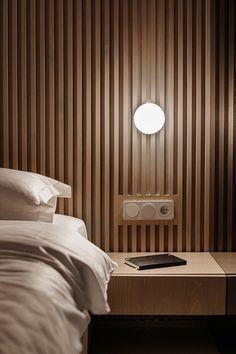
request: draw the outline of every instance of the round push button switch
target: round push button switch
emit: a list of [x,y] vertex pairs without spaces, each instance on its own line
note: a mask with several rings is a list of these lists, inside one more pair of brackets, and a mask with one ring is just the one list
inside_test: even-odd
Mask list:
[[141,210],[142,216],[145,219],[152,219],[154,217],[156,209],[155,210],[155,205],[151,203],[147,203],[143,205]]
[[133,218],[137,217],[137,216],[139,213],[139,206],[135,203],[128,203],[130,204],[126,205],[126,209],[125,210],[128,217]]

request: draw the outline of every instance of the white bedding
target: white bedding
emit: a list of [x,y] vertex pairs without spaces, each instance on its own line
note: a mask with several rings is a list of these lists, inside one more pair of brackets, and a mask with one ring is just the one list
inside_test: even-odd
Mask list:
[[83,237],[87,238],[87,230],[84,222],[83,221],[83,220],[73,217],[59,214],[54,214],[53,221],[53,223],[60,226],[64,228],[65,227],[69,229],[70,230],[77,232],[83,236]]
[[104,252],[80,235],[58,225],[38,222],[0,221],[0,354],[7,354],[55,354],[77,354],[81,352],[81,343],[80,339],[89,321],[88,311],[97,314],[107,313],[109,309],[106,291],[111,274],[116,265]]

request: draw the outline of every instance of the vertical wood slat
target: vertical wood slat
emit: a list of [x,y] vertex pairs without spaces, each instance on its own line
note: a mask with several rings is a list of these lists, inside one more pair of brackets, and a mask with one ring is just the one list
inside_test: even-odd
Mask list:
[[9,64],[8,59],[8,43],[9,39],[8,22],[8,0],[3,0],[2,3],[2,27],[1,25],[2,31],[2,66],[1,70],[2,80],[2,101],[3,125],[2,129],[3,131],[2,135],[3,141],[2,140],[3,148],[2,146],[3,154],[3,164],[5,167],[9,167],[9,111],[8,104],[9,106],[8,86],[9,82],[8,71]]
[[[177,190],[179,195],[182,196],[183,192],[183,79],[184,75],[183,52],[183,0],[180,0],[178,4],[178,34],[179,32],[178,39],[178,114],[178,173],[178,183]],[[178,204],[178,218],[177,225],[178,223],[177,238],[177,251],[181,251],[183,244],[183,231],[182,227],[183,221],[183,201],[180,197]]]
[[[156,65],[155,61],[156,47],[156,31],[152,30],[156,28],[156,15],[155,17],[156,9],[156,1],[152,0],[149,5],[148,10],[150,21],[150,25],[148,28],[149,50],[150,50],[150,93],[151,101],[155,103],[156,89],[156,80],[155,82],[156,74]],[[150,138],[151,139],[150,144],[150,194],[153,195],[155,194],[155,189],[156,185],[155,181],[156,177],[155,178],[156,162],[156,137],[154,133]],[[150,251],[155,252],[155,226],[151,224],[150,229]]]
[[[157,8],[157,25],[158,23],[157,32],[157,52],[156,57],[160,59],[157,62],[157,83],[158,81],[157,89],[157,93],[156,97],[157,101],[165,112],[165,77],[164,75],[166,63],[165,62],[165,0],[159,0]],[[156,171],[157,179],[156,183],[158,187],[157,190],[157,194],[164,195],[164,173],[165,163],[164,159],[165,129],[165,125],[158,136],[158,140],[159,144],[158,149],[156,166],[157,172]],[[165,236],[160,236],[161,239]]]
[[[165,1],[159,0],[157,8],[157,25],[158,23],[157,32],[157,56],[159,59],[157,63],[157,78],[158,82],[157,89],[157,95],[156,97],[157,101],[165,112],[165,76],[164,74],[166,65],[165,58]],[[156,167],[157,181],[156,179],[157,190],[157,194],[164,195],[164,181],[165,159],[165,154],[164,150],[165,142],[165,125],[158,136],[158,142],[157,147],[158,147]],[[159,231],[159,249],[161,252],[164,251],[164,229],[163,224],[160,224]]]
[[[56,58],[55,67],[55,80],[56,78],[55,87],[55,106],[56,110],[55,115],[57,117],[56,126],[56,142],[57,140],[56,153],[57,156],[56,161],[56,165],[57,177],[60,181],[64,181],[65,177],[64,165],[65,161],[64,152],[64,146],[65,142],[64,135],[64,94],[63,96],[64,80],[64,43],[63,39],[64,33],[64,18],[63,1],[61,0],[57,0],[56,18],[56,22],[55,31],[56,35],[55,40]],[[62,214],[64,213],[64,200],[59,199],[58,208],[58,212]]]
[[[148,54],[147,50],[148,46],[147,37],[148,33],[147,32],[147,13],[148,15],[147,6],[147,2],[143,1],[141,3],[141,13],[145,15],[141,17],[141,35],[140,33],[141,39],[141,102],[146,102],[147,98],[147,94],[148,78],[147,79],[148,73]],[[151,138],[145,135],[146,134],[141,134],[141,194],[142,196],[150,193],[148,184],[149,180],[149,160],[147,157],[149,154],[147,148],[147,141]],[[145,224],[143,221],[141,224],[141,251],[144,251],[146,248],[146,242],[147,238]]]
[[233,246],[233,232],[232,228],[233,218],[233,174],[234,168],[233,164],[234,154],[234,119],[235,113],[234,111],[235,107],[234,103],[235,81],[235,70],[234,57],[236,48],[235,47],[235,22],[236,18],[235,13],[236,9],[233,1],[228,2],[230,5],[228,9],[229,22],[228,27],[229,34],[228,63],[227,65],[228,69],[228,103],[227,101],[228,109],[228,139],[227,162],[228,160],[227,169],[227,232],[227,251],[231,251]]
[[20,39],[21,37],[20,44],[20,66],[19,71],[20,83],[19,81],[20,89],[20,93],[19,97],[20,101],[19,114],[21,122],[21,136],[19,136],[20,141],[21,141],[19,154],[21,158],[21,164],[20,168],[23,170],[27,170],[27,146],[28,142],[27,137],[27,45],[26,22],[27,18],[26,15],[27,5],[26,0],[22,0],[20,8]]
[[[50,176],[54,178],[55,176],[55,114],[54,110],[55,106],[55,91],[54,84],[55,80],[54,75],[54,15],[55,11],[54,6],[54,1],[50,1],[47,3],[48,7],[47,12],[48,10],[47,39],[47,79],[48,95],[47,112],[46,116],[49,123],[48,126],[48,140],[47,138],[49,152],[48,157],[48,166],[47,171]],[[73,133],[69,132],[72,135],[71,144],[73,143]],[[73,172],[71,170],[71,175]]]
[[100,73],[101,69],[101,50],[100,46],[101,36],[100,31],[101,21],[100,2],[95,1],[94,4],[95,18],[94,31],[95,41],[94,48],[96,60],[95,61],[94,73],[95,77],[94,97],[95,132],[94,137],[94,167],[94,200],[95,206],[94,219],[94,239],[96,244],[100,246],[101,244],[101,180],[101,161],[100,157],[101,153],[101,119],[100,115],[101,109],[101,96],[100,91],[101,81],[101,77]]
[[[216,139],[215,135],[216,129],[216,80],[215,70],[216,58],[214,55],[211,55],[210,60],[210,76],[211,88],[210,95],[211,113],[210,117],[211,119],[210,126],[211,124],[210,139],[211,144],[210,157],[211,165],[210,178],[211,182],[210,191],[210,195],[211,195],[209,212],[210,216],[209,221],[210,219],[210,229],[213,236],[211,237],[210,242],[210,250],[215,250],[215,244],[214,246],[215,236],[215,230],[218,228],[215,228],[215,209],[217,208],[216,204],[215,185],[216,184],[215,177],[215,172],[216,166],[215,162],[216,156]],[[212,15],[211,18],[211,28],[210,26],[211,34],[211,49],[212,53],[216,53],[216,33],[215,35],[216,27],[216,9],[214,9],[213,2],[211,2],[211,11]]]
[[10,54],[11,60],[10,64],[11,82],[8,83],[11,89],[10,95],[11,99],[10,108],[11,118],[10,116],[11,124],[11,133],[10,153],[12,150],[11,163],[11,167],[17,170],[18,166],[18,97],[17,86],[18,82],[17,71],[17,40],[18,42],[17,18],[18,4],[11,3],[10,9],[11,11],[10,17],[11,21],[10,26],[11,24],[10,33]]
[[[173,61],[174,55],[174,0],[168,0],[168,15],[167,28],[168,28],[166,36],[167,38],[167,52],[166,61],[167,65],[166,80],[166,114],[168,117],[166,124],[167,129],[166,140],[166,165],[167,171],[166,180],[167,194],[173,195],[174,191],[174,141],[174,59]],[[170,251],[173,251],[173,227],[170,223],[168,230],[168,246]]]
[[145,252],[146,248],[146,227],[145,222],[141,222],[141,252]]
[[114,99],[113,103],[114,111],[113,113],[114,117],[114,143],[113,141],[114,146],[113,161],[114,165],[113,170],[113,194],[114,192],[113,201],[113,213],[114,211],[113,220],[113,228],[111,232],[113,236],[114,246],[114,250],[116,253],[119,249],[119,236],[118,207],[117,198],[119,194],[119,132],[119,118],[120,114],[119,97],[119,64],[118,60],[119,56],[119,39],[120,41],[119,32],[119,0],[114,0],[113,13],[113,23],[114,29],[113,34],[114,38],[113,43],[114,52],[113,59],[114,80],[113,85],[113,95]]
[[36,1],[32,0],[29,4],[29,11],[27,20],[29,24],[29,30],[27,31],[29,35],[29,46],[28,53],[29,57],[28,72],[28,94],[27,92],[28,100],[28,122],[30,139],[30,143],[28,146],[28,152],[29,161],[28,166],[31,171],[34,172],[36,171],[36,160],[37,162],[36,155]]
[[196,5],[196,64],[195,69],[197,74],[195,87],[196,91],[196,152],[195,156],[196,162],[195,169],[196,167],[195,178],[195,245],[194,249],[199,252],[200,250],[201,223],[201,171],[202,167],[201,156],[202,140],[202,136],[203,132],[201,124],[202,114],[202,100],[201,102],[202,94],[202,69],[201,65],[202,53],[201,48],[202,42],[201,11],[202,11],[201,4],[200,0]]
[[132,225],[132,252],[137,252],[137,225]]
[[103,179],[104,187],[104,201],[103,205],[104,209],[104,235],[106,235],[105,239],[104,246],[105,251],[109,251],[110,247],[110,182],[110,120],[110,102],[109,104],[110,96],[110,84],[109,80],[110,74],[110,66],[109,55],[110,47],[110,35],[109,31],[110,27],[110,9],[109,0],[104,0],[104,17],[105,21],[104,26],[104,52],[105,50],[104,57],[104,181]]
[[129,169],[128,168],[128,162],[129,141],[128,143],[129,135],[129,125],[128,106],[129,102],[128,101],[128,97],[129,93],[128,88],[128,75],[129,69],[128,65],[129,65],[128,53],[129,49],[128,44],[128,2],[122,1],[123,31],[123,36],[122,40],[123,46],[123,73],[122,71],[123,76],[122,81],[123,85],[122,89],[123,97],[123,133],[122,131],[123,139],[123,194],[128,196],[128,177],[129,179],[128,173]]
[[36,39],[38,44],[36,48],[37,52],[37,58],[39,58],[36,63],[37,67],[37,76],[36,80],[38,89],[36,99],[37,103],[37,136],[39,135],[38,143],[39,149],[37,149],[37,170],[40,170],[41,173],[45,175],[46,173],[46,118],[46,75],[45,60],[46,50],[45,41],[46,37],[45,28],[45,16],[46,12],[45,7],[45,1],[38,1],[36,11],[37,15],[37,20]]
[[[148,36],[150,56],[150,63],[149,67],[150,75],[150,94],[151,102],[155,103],[156,99],[156,79],[155,81],[156,75],[156,56],[155,58],[156,50],[156,31],[152,30],[156,28],[156,15],[155,17],[156,9],[156,2],[153,0],[149,2],[148,12],[148,16],[150,19],[150,26],[148,26]],[[156,137],[154,133],[150,138],[151,139],[150,146],[150,194],[153,195],[155,194],[155,173],[156,167],[155,162],[156,164],[155,158],[156,152],[155,147],[156,149]]]
[[167,132],[166,135],[166,147],[167,151],[166,156],[167,174],[166,179],[167,194],[173,195],[173,186],[174,180],[173,176],[174,160],[173,152],[174,146],[173,147],[174,127],[174,59],[173,61],[174,55],[174,0],[169,0],[166,4],[168,8],[168,19],[166,27],[167,27],[166,40],[166,66],[167,64],[166,73],[166,106],[165,111],[168,118],[165,123]]
[[164,252],[164,225],[162,221],[159,225],[159,252]]
[[85,187],[84,189],[85,193],[84,204],[83,216],[85,220],[87,227],[89,236],[91,233],[91,171],[91,84],[92,86],[91,79],[91,2],[90,0],[83,3],[84,11],[84,19],[83,17],[84,25],[83,40],[84,62],[83,61],[84,67],[83,67],[85,78],[84,85],[84,94],[85,98],[83,115],[85,115],[85,131],[83,131],[84,137],[84,168],[85,173],[84,178]]
[[[225,44],[224,31],[221,31],[219,35],[219,85],[218,89],[221,91],[218,95],[219,101],[218,126],[218,142],[219,146],[218,163],[218,177],[219,181],[218,188],[218,208],[217,212],[218,216],[218,236],[217,245],[218,251],[223,251],[223,243],[224,223],[224,219],[223,215],[226,215],[222,210],[222,206],[224,203],[224,171],[225,165],[224,161],[225,149],[225,88],[225,67],[225,54],[224,56]],[[221,1],[219,20],[225,26],[225,4]]]
[[192,64],[192,0],[187,1],[187,147],[186,145],[187,153],[187,168],[186,175],[187,173],[186,200],[186,232],[188,236],[186,242],[186,251],[191,251],[192,245],[191,239],[192,235],[192,174],[192,120],[193,116],[192,97],[192,75],[193,77],[192,69],[193,71]]
[[[141,47],[141,102],[146,102],[147,98],[147,41],[147,2],[142,0],[141,5],[141,12],[143,16],[141,18]],[[147,171],[147,141],[148,137],[144,134],[141,134],[141,195],[145,195],[147,188],[147,180],[148,176]],[[142,233],[144,239],[146,237],[145,232]]]
[[[0,100],[2,116],[1,127],[1,166],[41,172],[70,184],[73,188],[73,201],[59,201],[58,212],[84,217],[90,239],[105,250],[172,250],[176,247],[178,251],[185,250],[232,250],[235,245],[233,238],[234,222],[233,215],[235,126],[234,121],[235,83],[235,3],[231,0],[208,1],[139,0],[88,0],[51,1],[25,0],[20,2],[1,0],[1,69],[1,95]],[[123,199],[148,198],[161,198],[170,196],[175,199],[176,217],[173,222],[122,222],[122,203]],[[164,109],[166,116],[166,125],[156,136],[145,136],[137,131],[132,122],[133,114],[138,105],[147,101],[154,101]]]
[[204,251],[209,250],[210,223],[210,190],[211,180],[210,176],[211,166],[211,121],[210,117],[212,113],[211,112],[211,89],[212,91],[211,82],[211,50],[207,50],[211,47],[211,22],[210,18],[211,8],[211,1],[209,0],[206,2],[205,31],[205,147],[204,184],[204,247]]
[[80,198],[74,198],[74,212],[78,217],[82,218],[82,200],[83,172],[82,174],[83,166],[83,162],[82,158],[83,154],[83,138],[82,131],[83,127],[82,120],[82,98],[83,94],[82,79],[82,33],[83,30],[82,25],[82,0],[78,0],[74,5],[74,34],[75,38],[74,43],[74,65],[75,69],[74,82],[74,136],[74,193],[75,196],[80,196]]
[[[123,44],[123,73],[122,71],[123,76],[122,81],[123,87],[123,125],[122,123],[123,129],[122,133],[123,137],[123,177],[122,175],[123,181],[123,193],[126,197],[128,195],[129,185],[128,187],[129,173],[129,168],[128,164],[129,164],[128,158],[129,150],[129,116],[128,112],[129,106],[128,108],[129,103],[128,99],[129,91],[128,83],[129,67],[129,61],[128,54],[129,56],[128,37],[129,33],[128,22],[128,2],[124,1],[122,4],[123,26],[123,36],[122,40]],[[127,246],[128,248],[128,234],[127,225],[125,225],[123,229],[123,250],[128,251]]]
[[[139,66],[140,54],[138,50],[139,33],[138,12],[138,0],[132,2],[132,89],[133,87],[132,94],[132,113],[134,113],[138,106],[138,102],[139,80]],[[132,194],[138,194],[138,183],[139,175],[138,170],[139,172],[138,165],[138,132],[133,123],[132,125]]]
[[[65,53],[64,72],[65,73],[64,88],[64,97],[65,131],[65,171],[66,181],[73,189],[73,58],[72,54],[73,36],[73,22],[72,18],[73,11],[72,0],[68,0],[68,1],[64,3],[65,23],[65,37],[64,35],[65,45],[64,49]],[[68,199],[65,204],[68,215],[73,215],[73,199]]]

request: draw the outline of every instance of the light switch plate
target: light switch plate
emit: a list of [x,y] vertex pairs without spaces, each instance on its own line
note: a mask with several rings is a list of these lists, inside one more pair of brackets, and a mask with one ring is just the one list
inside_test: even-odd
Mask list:
[[123,219],[126,220],[170,220],[174,219],[174,201],[171,199],[164,199],[162,200],[127,200],[123,202]]

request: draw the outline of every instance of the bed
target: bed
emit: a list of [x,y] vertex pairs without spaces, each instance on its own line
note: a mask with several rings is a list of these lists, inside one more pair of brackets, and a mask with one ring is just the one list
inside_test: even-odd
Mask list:
[[[90,320],[90,314],[104,314],[109,312],[109,305],[107,301],[107,286],[116,264],[100,249],[87,239],[86,227],[82,220],[54,214],[51,222],[24,220],[4,220],[0,217],[0,354],[78,354],[83,351],[81,339],[87,328]],[[1,181],[0,177],[0,215],[3,208]]]

